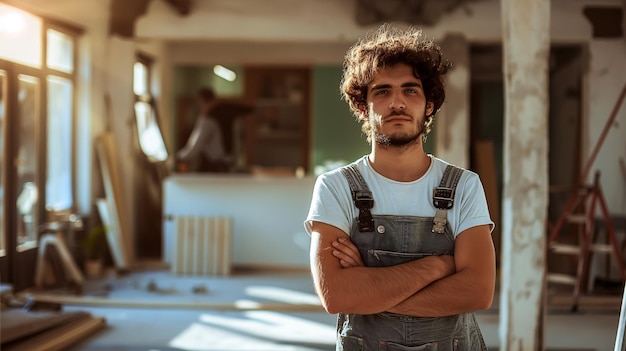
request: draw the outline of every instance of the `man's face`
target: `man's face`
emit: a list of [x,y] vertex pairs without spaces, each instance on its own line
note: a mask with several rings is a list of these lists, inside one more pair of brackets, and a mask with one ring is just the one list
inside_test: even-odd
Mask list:
[[368,109],[368,116],[372,129],[373,136],[372,140],[381,145],[401,146],[410,145],[419,141],[424,129],[425,116],[432,113],[432,102],[427,104],[421,80],[415,77],[412,68],[405,64],[398,64],[378,71],[369,85],[367,95]]

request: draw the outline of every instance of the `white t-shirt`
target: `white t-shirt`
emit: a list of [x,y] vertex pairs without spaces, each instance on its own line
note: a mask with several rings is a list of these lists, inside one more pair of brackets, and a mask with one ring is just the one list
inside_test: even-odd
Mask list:
[[[370,165],[367,155],[354,162],[361,173],[371,192],[375,203],[371,211],[372,215],[393,215],[434,217],[436,210],[432,202],[433,191],[439,184],[448,163],[431,155],[430,167],[422,177],[414,181],[406,182],[400,182],[385,177],[376,172]],[[304,224],[307,232],[311,234],[311,225],[313,221],[321,222],[337,227],[349,235],[352,222],[358,215],[358,210],[353,202],[348,182],[339,169],[334,169],[319,176],[316,181],[309,212]],[[483,187],[478,175],[466,169],[457,183],[453,209],[448,210],[447,219],[455,238],[460,233],[469,228],[480,225],[489,224],[492,231],[495,225],[490,218]]]
[[201,161],[203,155],[208,160],[214,162],[224,161],[226,156],[222,138],[222,131],[217,121],[209,116],[201,116],[196,119],[194,127],[185,146],[177,152],[177,158],[191,163],[194,169],[198,167]]

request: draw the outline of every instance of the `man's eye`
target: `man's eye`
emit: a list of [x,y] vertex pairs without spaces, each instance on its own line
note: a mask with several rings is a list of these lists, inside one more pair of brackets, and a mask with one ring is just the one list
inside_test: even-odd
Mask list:
[[375,91],[374,95],[376,96],[380,96],[388,94],[387,93],[387,91],[385,90],[378,90],[376,91]]
[[412,94],[413,94],[417,93],[417,89],[411,88],[407,88],[406,90],[405,88],[405,93]]

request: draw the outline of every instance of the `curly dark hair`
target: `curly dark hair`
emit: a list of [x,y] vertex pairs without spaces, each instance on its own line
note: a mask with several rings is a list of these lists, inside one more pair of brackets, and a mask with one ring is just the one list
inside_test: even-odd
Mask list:
[[374,76],[381,68],[393,66],[400,63],[407,64],[413,68],[415,76],[422,80],[426,101],[433,104],[433,112],[426,117],[424,128],[424,138],[430,132],[434,116],[439,110],[445,99],[443,76],[452,67],[452,63],[448,61],[443,61],[440,47],[431,39],[426,37],[420,29],[411,26],[405,29],[389,24],[384,24],[375,31],[368,33],[365,37],[358,40],[347,52],[343,64],[343,75],[340,87],[343,97],[348,103],[353,113],[362,124],[362,130],[367,136],[369,142],[371,142],[371,126],[367,118],[362,118],[367,110],[367,88]]

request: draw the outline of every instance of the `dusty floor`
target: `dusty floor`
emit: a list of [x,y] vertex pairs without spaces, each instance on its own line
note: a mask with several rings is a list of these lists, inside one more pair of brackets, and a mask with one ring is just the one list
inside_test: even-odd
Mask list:
[[[106,318],[107,327],[70,349],[92,351],[117,350],[121,351],[158,350],[282,351],[287,350],[307,351],[335,349],[335,317],[320,310],[308,272],[238,272],[230,277],[182,277],[160,270],[133,273],[122,277],[111,275],[102,279],[89,281],[84,296],[94,298],[93,306],[65,304],[63,308],[68,311],[82,310]],[[572,313],[569,309],[567,294],[551,300],[546,323],[546,349],[551,350],[586,350],[609,351],[614,348],[620,309],[621,296],[610,296],[606,299],[583,299],[578,312]],[[499,324],[498,301],[491,309],[476,313],[490,351],[497,350],[499,345]],[[135,304],[143,307],[116,307],[116,302],[130,306]],[[103,300],[107,307],[98,306]]]

